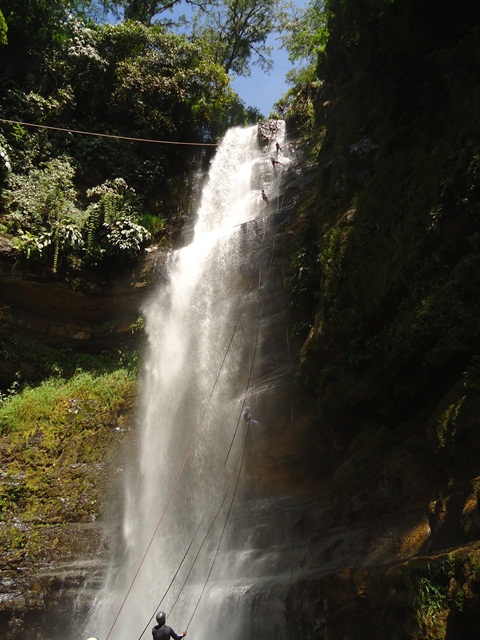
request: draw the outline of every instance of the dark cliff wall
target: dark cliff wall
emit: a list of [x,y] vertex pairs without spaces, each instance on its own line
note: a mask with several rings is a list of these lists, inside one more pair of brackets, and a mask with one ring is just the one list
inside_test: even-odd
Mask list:
[[478,500],[479,318],[479,138],[477,125],[480,114],[478,74],[480,19],[475,3],[442,3],[429,11],[415,3],[355,2],[330,2],[329,43],[319,62],[319,83],[314,91],[318,169],[314,188],[303,192],[290,225],[292,235],[286,276],[299,332],[304,341],[299,358],[298,387],[311,395],[303,421],[298,421],[292,447],[307,468],[310,485],[306,495],[318,494],[323,508],[321,517],[306,525],[319,542],[310,577],[293,586],[287,600],[287,617],[309,637],[350,638],[473,638],[478,633],[479,605],[478,541],[480,534]]

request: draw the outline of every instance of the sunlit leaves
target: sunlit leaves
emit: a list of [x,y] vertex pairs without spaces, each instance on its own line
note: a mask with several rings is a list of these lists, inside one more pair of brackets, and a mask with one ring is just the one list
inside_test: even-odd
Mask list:
[[12,174],[9,183],[10,188],[5,191],[4,200],[7,210],[11,214],[16,212],[22,215],[24,220],[23,227],[31,231],[40,228],[44,225],[66,215],[75,215],[76,209],[74,204],[76,193],[73,184],[74,169],[67,158],[56,158],[49,162],[42,168],[38,168],[25,175]]
[[109,224],[104,224],[105,236],[105,254],[113,258],[119,258],[123,261],[134,260],[138,258],[145,244],[150,238],[150,234],[145,228],[128,218],[123,218]]
[[223,2],[219,2],[207,12],[197,14],[195,24],[195,33],[205,38],[209,43],[213,53],[215,61],[222,65],[227,73],[232,72],[238,75],[249,76],[251,62],[267,71],[272,65],[270,54],[272,48],[266,45],[267,38],[275,28],[276,16],[281,10],[282,4],[274,0],[227,0]]
[[282,14],[281,23],[283,32],[281,37],[284,47],[288,50],[290,61],[310,64],[315,63],[318,53],[322,50],[326,43],[327,39],[326,13],[323,0],[313,0],[304,8],[295,7]]
[[110,180],[88,191],[87,195],[96,200],[87,208],[86,235],[86,259],[91,263],[99,262],[103,257],[111,258],[117,262],[127,263],[138,258],[147,241],[152,237],[148,230],[138,223],[136,207],[138,200],[133,189],[129,188],[123,179]]
[[[146,28],[135,22],[108,28],[105,35],[110,37],[113,29],[117,32],[116,37],[121,37],[124,43],[129,42],[129,48],[137,50],[116,63],[115,85],[110,106],[110,110],[135,123],[137,127],[156,136],[165,135],[195,136],[216,117],[216,110],[220,104],[226,110],[235,98],[229,88],[229,80],[224,70],[211,59],[208,48],[203,41],[190,42],[186,37],[169,32],[160,27]],[[200,113],[203,121],[198,120]],[[133,31],[135,39],[131,37]]]

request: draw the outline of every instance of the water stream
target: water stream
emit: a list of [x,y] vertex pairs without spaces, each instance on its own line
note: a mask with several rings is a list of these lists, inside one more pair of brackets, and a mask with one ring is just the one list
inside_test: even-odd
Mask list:
[[[105,640],[133,640],[151,637],[152,618],[159,609],[167,611],[169,624],[180,634],[190,623],[189,636],[199,640],[208,640],[213,634],[232,640],[251,633],[252,601],[260,611],[261,624],[270,624],[269,617],[276,614],[282,597],[272,597],[270,606],[263,602],[266,592],[276,592],[276,582],[260,591],[253,587],[278,571],[278,558],[253,553],[248,538],[248,514],[238,509],[238,504],[249,489],[242,474],[244,455],[249,450],[242,414],[245,405],[254,405],[255,363],[261,348],[259,287],[262,276],[255,257],[263,249],[272,212],[262,201],[259,191],[264,187],[271,200],[277,197],[282,169],[272,167],[268,152],[259,148],[256,127],[230,129],[212,161],[198,211],[192,242],[169,255],[167,283],[162,284],[144,307],[148,345],[140,388],[138,419],[139,445],[124,476],[124,498],[119,549],[113,550],[111,567],[97,596],[84,633]],[[283,142],[283,127],[276,138]]]

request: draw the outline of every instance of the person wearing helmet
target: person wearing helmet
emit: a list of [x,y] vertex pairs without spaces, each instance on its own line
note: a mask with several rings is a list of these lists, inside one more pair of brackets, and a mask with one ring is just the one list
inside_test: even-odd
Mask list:
[[159,611],[156,615],[157,625],[153,626],[152,632],[153,640],[167,640],[172,637],[175,640],[180,640],[187,635],[187,631],[184,631],[182,635],[177,635],[172,628],[166,625],[166,615],[163,611]]

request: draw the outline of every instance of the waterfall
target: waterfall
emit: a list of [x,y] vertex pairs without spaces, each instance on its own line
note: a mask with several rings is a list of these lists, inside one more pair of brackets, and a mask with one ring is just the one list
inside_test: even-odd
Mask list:
[[[211,165],[198,210],[192,243],[169,254],[166,279],[144,307],[148,345],[140,388],[138,419],[138,448],[124,477],[125,483],[121,543],[99,593],[85,631],[103,640],[109,635],[113,640],[133,640],[151,637],[152,618],[159,609],[170,612],[167,622],[180,634],[193,616],[189,634],[197,640],[211,637],[212,627],[225,638],[235,638],[245,630],[240,604],[249,588],[242,580],[242,561],[248,561],[248,553],[240,548],[238,537],[227,521],[227,535],[221,536],[234,494],[245,445],[246,428],[241,416],[245,405],[251,403],[252,368],[258,343],[258,275],[252,255],[261,248],[273,210],[262,201],[259,190],[265,188],[271,200],[277,196],[281,169],[272,167],[268,151],[261,151],[257,141],[257,127],[230,129],[221,143]],[[283,142],[283,122],[277,137]]]

